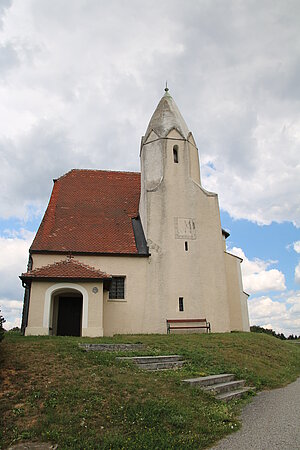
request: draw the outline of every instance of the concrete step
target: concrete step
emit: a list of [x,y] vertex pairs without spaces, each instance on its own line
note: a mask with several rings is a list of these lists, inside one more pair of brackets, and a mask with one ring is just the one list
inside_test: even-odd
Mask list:
[[163,362],[153,363],[137,364],[139,368],[146,370],[166,370],[170,369],[181,368],[185,362],[186,361],[174,361],[172,362]]
[[249,391],[253,391],[256,389],[248,387],[245,387],[245,380],[234,380],[234,374],[222,374],[210,376],[182,380],[187,383],[188,383],[192,386],[199,387],[204,391],[214,393],[217,400],[228,401],[232,399],[241,397],[245,393]]
[[138,364],[155,363],[169,362],[180,361],[183,359],[182,356],[178,355],[168,355],[164,356],[148,356],[122,357],[118,357],[117,359],[125,361],[131,361]]
[[203,386],[201,387],[207,386],[211,386],[217,384],[233,381],[235,376],[232,374],[221,374],[217,375],[214,375],[203,377],[194,378],[182,380],[185,382],[191,385],[192,386]]
[[231,391],[232,392],[219,393],[221,394],[216,395],[216,398],[219,400],[225,401],[226,402],[230,400],[239,398],[244,394],[247,392],[254,391],[254,389],[249,387],[243,387],[243,388]]
[[181,355],[167,355],[165,356],[152,356],[130,357],[117,357],[118,360],[126,361],[135,363],[140,368],[146,370],[163,370],[177,368],[181,368],[184,363],[183,359]]
[[208,386],[206,386],[202,389],[205,391],[211,392],[215,394],[219,394],[239,389],[244,387],[245,383],[245,380],[238,380],[236,381],[232,381],[224,383],[220,383]]
[[93,344],[89,343],[85,344],[79,343],[79,347],[85,351],[102,351],[107,352],[128,351],[136,351],[144,349],[145,346],[142,344],[111,344],[113,343],[107,344]]

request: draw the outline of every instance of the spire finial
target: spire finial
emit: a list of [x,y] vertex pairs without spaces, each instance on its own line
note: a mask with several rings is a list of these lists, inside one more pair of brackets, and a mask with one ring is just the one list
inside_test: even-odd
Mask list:
[[164,89],[166,93],[169,91],[168,85],[166,80],[166,85],[165,89]]

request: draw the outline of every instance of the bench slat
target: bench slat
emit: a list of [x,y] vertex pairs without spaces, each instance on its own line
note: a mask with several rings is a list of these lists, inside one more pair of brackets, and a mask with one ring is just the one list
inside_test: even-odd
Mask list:
[[[167,332],[169,335],[171,330],[182,329],[206,329],[208,333],[209,332],[211,331],[210,323],[205,319],[166,319],[167,325]],[[192,324],[190,325],[177,325],[175,326],[171,324],[181,324],[188,323]],[[192,325],[194,323],[205,323],[205,325]]]
[[199,328],[203,328],[207,329],[209,327],[207,326],[196,326],[192,327],[188,326],[170,326],[169,329],[190,329]]
[[170,323],[183,323],[188,322],[186,323],[191,322],[207,322],[206,319],[167,319],[167,322]]

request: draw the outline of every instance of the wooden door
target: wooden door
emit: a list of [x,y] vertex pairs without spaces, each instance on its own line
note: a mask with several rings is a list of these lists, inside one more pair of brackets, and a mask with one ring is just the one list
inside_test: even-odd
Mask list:
[[57,326],[57,336],[81,336],[81,328],[82,306],[82,298],[78,297],[59,297],[58,317]]

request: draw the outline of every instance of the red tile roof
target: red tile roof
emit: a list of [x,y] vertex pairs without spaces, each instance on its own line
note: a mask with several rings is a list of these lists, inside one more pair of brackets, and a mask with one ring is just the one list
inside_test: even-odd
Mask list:
[[31,279],[110,279],[111,275],[94,268],[94,267],[84,264],[77,260],[68,258],[68,259],[34,269],[22,274],[20,277],[22,280]]
[[131,219],[138,216],[140,192],[140,173],[128,172],[120,172],[93,170],[72,170],[55,181],[48,207],[30,250],[39,252],[48,251],[56,252],[126,254],[138,254]]

